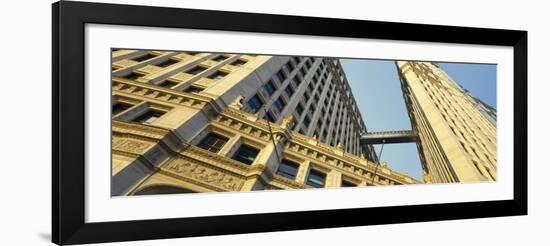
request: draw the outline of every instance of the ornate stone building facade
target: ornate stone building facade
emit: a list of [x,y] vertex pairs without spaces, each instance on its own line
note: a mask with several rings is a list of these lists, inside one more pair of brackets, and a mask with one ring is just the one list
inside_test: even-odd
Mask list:
[[418,137],[417,143],[425,175],[425,181],[438,183],[455,182],[490,181],[496,180],[497,167],[496,162],[496,110],[474,97],[466,90],[459,85],[436,64],[429,62],[396,61],[404,97],[412,123],[413,131]]
[[112,57],[112,195],[126,195],[218,191],[238,191],[378,185],[414,184],[419,182],[407,176],[378,165],[376,155],[370,145],[360,145],[359,137],[366,129],[338,59],[305,57],[275,56],[199,53],[162,51],[126,50],[113,49]]

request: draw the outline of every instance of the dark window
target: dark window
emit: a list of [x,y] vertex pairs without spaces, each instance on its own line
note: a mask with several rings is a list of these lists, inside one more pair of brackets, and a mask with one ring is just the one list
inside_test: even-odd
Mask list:
[[286,76],[282,70],[278,71],[280,72],[277,72],[276,76],[280,82],[283,82],[286,78]]
[[171,59],[169,59],[167,60],[156,65],[156,66],[166,68],[164,67],[168,67],[179,62],[179,61]]
[[357,184],[344,180],[342,180],[341,187],[356,187],[357,185]]
[[285,64],[287,65],[285,65],[289,73],[293,71],[294,69],[294,67],[290,61]]
[[236,152],[232,159],[249,165],[253,163],[259,152],[259,150],[253,148],[246,145],[241,145],[239,149]]
[[135,80],[139,78],[144,76],[143,74],[135,73],[137,72],[133,72],[129,74],[123,77],[130,80]]
[[225,60],[229,57],[224,55],[220,55],[218,56],[211,60],[213,60],[219,62],[220,62]]
[[297,75],[293,77],[293,81],[294,81],[296,87],[298,87],[301,83],[301,81],[299,77],[297,76],[299,75]]
[[299,165],[295,163],[291,162],[287,160],[283,159],[278,168],[277,173],[278,175],[294,180],[296,176]]
[[206,70],[208,68],[206,68],[202,66],[197,66],[187,71],[186,72],[186,73],[194,75],[198,74]]
[[306,64],[305,64],[307,69],[309,70],[312,64],[310,59],[309,58],[306,62]]
[[184,90],[184,92],[196,94],[202,92],[203,90],[203,88],[192,86],[190,86]]
[[309,83],[308,85],[308,89],[312,92],[313,92],[315,88],[313,84],[314,83]]
[[235,61],[231,63],[231,65],[239,67],[247,63],[247,61],[240,59],[239,59],[235,60]]
[[297,111],[299,115],[301,115],[303,111],[304,110],[302,105],[300,104],[298,104],[296,108],[296,112]]
[[207,77],[215,80],[219,80],[223,78],[227,75],[228,75],[228,73],[221,71],[217,71],[214,73]]
[[140,62],[151,59],[157,56],[149,53],[146,54],[135,58],[130,59],[136,61],[136,62]]
[[271,80],[267,82],[264,87],[267,92],[270,96],[274,94],[273,93],[277,90],[276,89],[272,81]]
[[269,122],[275,123],[276,120],[275,119],[271,114],[272,113],[267,112],[264,116],[263,118],[266,120],[271,121]]
[[308,175],[306,183],[307,184],[316,188],[323,188],[325,184],[326,174],[322,172],[312,169],[311,169]]
[[263,104],[261,100],[258,96],[259,95],[255,95],[249,99],[247,103],[249,103],[248,104],[252,110],[253,113],[256,113],[261,108]]
[[305,76],[307,73],[305,67],[302,67],[301,69],[302,77],[306,77]]
[[287,95],[289,98],[293,96],[292,95],[294,94],[294,91],[290,85],[288,85],[285,89],[285,91]]
[[160,111],[149,109],[147,111],[132,121],[135,122],[136,122],[144,124],[150,124],[157,120],[159,118],[165,113]]
[[122,112],[131,107],[133,106],[131,105],[118,102],[112,106],[112,116],[114,116]]
[[309,128],[310,120],[309,116],[306,115],[304,119],[304,124],[307,128],[308,126]]
[[223,146],[228,140],[227,138],[218,135],[213,133],[209,133],[198,145],[198,147],[202,148],[211,152],[216,153],[220,151]]
[[159,85],[159,86],[167,88],[170,88],[180,83],[168,80],[166,80],[161,83],[157,85]]
[[306,104],[309,100],[310,98],[310,96],[307,91],[304,93],[305,100]]
[[280,110],[278,111],[282,111],[286,105],[282,98],[280,97],[275,101],[275,106]]
[[299,57],[295,57],[293,58],[296,64],[299,64],[300,62],[300,58]]

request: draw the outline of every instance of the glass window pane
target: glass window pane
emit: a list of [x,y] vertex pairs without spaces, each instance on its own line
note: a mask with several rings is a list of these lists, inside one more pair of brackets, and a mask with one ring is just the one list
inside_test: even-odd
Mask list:
[[260,151],[256,149],[246,145],[240,145],[242,146],[238,149],[233,157],[233,159],[246,164],[252,164],[256,158],[259,152]]
[[228,140],[227,138],[220,136],[216,134],[210,133],[197,145],[199,147],[209,151],[215,153],[219,152],[223,146]]
[[307,184],[316,188],[323,188],[325,184],[325,182],[326,174],[323,173],[319,171],[312,169],[311,169],[307,178]]
[[283,160],[279,166],[278,171],[277,169],[277,174],[293,180],[295,179],[299,165],[284,159]]

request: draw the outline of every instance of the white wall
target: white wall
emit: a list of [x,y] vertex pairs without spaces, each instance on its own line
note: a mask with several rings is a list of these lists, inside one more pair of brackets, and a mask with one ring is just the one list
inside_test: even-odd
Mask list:
[[[182,7],[331,17],[484,27],[529,30],[529,127],[530,131],[529,142],[529,216],[498,218],[361,227],[238,235],[123,243],[113,245],[250,245],[254,244],[271,245],[296,245],[302,242],[308,245],[338,245],[344,243],[374,244],[379,245],[416,244],[435,245],[443,242],[447,245],[512,244],[528,242],[532,244],[547,244],[547,221],[550,217],[550,201],[546,178],[550,170],[547,159],[543,158],[546,149],[542,139],[550,139],[548,132],[543,127],[549,123],[546,116],[548,103],[545,99],[550,88],[546,73],[548,64],[542,60],[549,54],[550,35],[547,27],[543,23],[547,18],[547,8],[542,0],[535,4],[524,1],[451,1],[371,1],[344,0],[323,2],[317,1],[308,2],[292,0],[258,1],[197,0],[187,1],[161,1]],[[50,127],[50,92],[51,20],[50,1],[12,1],[3,4],[0,24],[3,50],[1,62],[0,97],[3,113],[1,124],[2,132],[2,176],[0,180],[3,193],[0,214],[2,233],[0,239],[1,245],[47,245],[50,239]]]

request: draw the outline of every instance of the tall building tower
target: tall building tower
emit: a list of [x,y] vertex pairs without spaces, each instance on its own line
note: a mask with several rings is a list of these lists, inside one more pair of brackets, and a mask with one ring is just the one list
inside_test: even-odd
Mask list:
[[456,83],[436,64],[428,62],[397,61],[396,64],[401,82],[404,97],[412,124],[413,130],[419,139],[417,143],[426,179],[434,183],[451,182],[486,181],[496,180],[497,169],[496,164],[496,110],[474,97],[466,90]]
[[305,57],[221,54],[162,51],[116,50],[112,50],[112,94],[113,148],[112,195],[124,195],[158,193],[248,190],[395,184],[418,183],[413,179],[383,167],[380,174],[375,169],[376,155],[371,146],[361,147],[359,137],[366,129],[338,59]]

